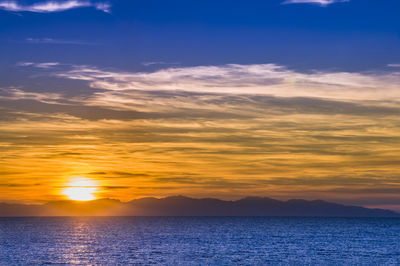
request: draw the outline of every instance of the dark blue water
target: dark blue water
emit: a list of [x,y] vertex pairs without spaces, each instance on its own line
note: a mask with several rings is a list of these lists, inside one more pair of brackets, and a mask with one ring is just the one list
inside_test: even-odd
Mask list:
[[180,218],[125,218],[119,217],[107,218],[0,218],[0,264],[5,265],[76,264],[107,265],[130,264],[205,265],[274,265],[285,264],[296,265],[303,264],[326,265],[350,264],[365,265],[393,265],[400,264],[400,219],[372,218],[359,218],[355,219],[335,218],[242,218],[235,217],[217,218]]

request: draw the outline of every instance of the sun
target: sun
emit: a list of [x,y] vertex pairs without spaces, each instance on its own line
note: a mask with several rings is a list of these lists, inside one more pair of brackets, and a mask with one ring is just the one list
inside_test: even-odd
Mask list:
[[64,189],[63,188],[62,194],[66,196],[71,200],[80,201],[88,201],[96,199],[96,195],[95,195],[98,189],[96,182],[88,178],[84,177],[76,177],[69,182]]

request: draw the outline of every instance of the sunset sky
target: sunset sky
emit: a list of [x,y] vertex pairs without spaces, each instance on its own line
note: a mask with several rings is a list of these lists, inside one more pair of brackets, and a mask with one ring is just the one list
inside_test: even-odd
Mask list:
[[400,210],[400,0],[235,0],[170,0],[116,0],[107,2],[76,0],[54,1],[0,1],[0,202],[38,203],[66,198],[66,191],[77,182],[87,182],[97,198],[112,198],[126,201],[147,196],[160,197],[175,195],[236,199],[246,196],[263,196],[281,199],[295,198],[328,200],[341,203]]

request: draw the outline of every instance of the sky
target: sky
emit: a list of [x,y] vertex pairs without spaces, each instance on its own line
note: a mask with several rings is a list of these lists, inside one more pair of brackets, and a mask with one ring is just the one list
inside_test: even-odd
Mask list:
[[37,203],[65,199],[63,193],[75,179],[84,179],[96,188],[96,197],[117,199],[125,201],[148,196],[159,197],[174,195],[236,199],[247,196],[265,196],[284,200],[292,198],[321,199],[341,203],[400,210],[400,24],[398,0],[236,0],[170,1],[140,0],[89,1],[77,0],[53,1],[0,1],[0,201],[9,202]]

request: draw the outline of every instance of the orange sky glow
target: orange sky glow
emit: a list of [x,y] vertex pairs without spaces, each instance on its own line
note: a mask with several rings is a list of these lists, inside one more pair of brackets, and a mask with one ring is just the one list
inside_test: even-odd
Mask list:
[[[101,88],[100,92],[92,93],[84,98],[69,98],[62,94],[46,93],[27,93],[14,88],[12,95],[0,96],[8,118],[0,121],[1,176],[0,201],[33,203],[67,199],[80,199],[75,194],[80,191],[73,184],[75,178],[80,177],[95,184],[81,190],[84,199],[111,198],[125,201],[148,196],[160,197],[174,195],[236,199],[246,196],[265,196],[281,199],[296,198],[329,200],[366,206],[396,206],[400,188],[398,177],[400,173],[400,106],[396,93],[390,98],[386,92],[397,90],[398,74],[326,73],[301,74],[276,65],[229,65],[217,67],[171,68],[148,74],[107,72],[83,67],[72,71],[57,72],[57,81],[76,80],[86,83],[93,88]],[[380,87],[386,87],[385,92],[379,93]],[[44,74],[50,75],[49,70],[43,70]],[[150,89],[148,79],[153,81]]]

